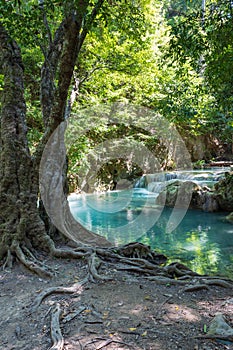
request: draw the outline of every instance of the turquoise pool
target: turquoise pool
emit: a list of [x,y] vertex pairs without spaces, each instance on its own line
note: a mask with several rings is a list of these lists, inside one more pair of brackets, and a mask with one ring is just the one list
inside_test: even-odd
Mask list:
[[77,221],[90,230],[104,236],[116,245],[124,244],[134,241],[139,241],[149,245],[154,249],[161,251],[173,261],[181,261],[197,272],[202,273],[222,274],[223,275],[233,277],[233,225],[222,221],[226,213],[207,213],[197,210],[188,210],[185,214],[181,209],[176,212],[177,217],[184,217],[175,227],[171,233],[167,229],[167,225],[172,213],[172,209],[165,208],[155,205],[156,194],[141,188],[137,188],[129,190],[93,194],[77,195],[69,197],[70,208],[73,215]]

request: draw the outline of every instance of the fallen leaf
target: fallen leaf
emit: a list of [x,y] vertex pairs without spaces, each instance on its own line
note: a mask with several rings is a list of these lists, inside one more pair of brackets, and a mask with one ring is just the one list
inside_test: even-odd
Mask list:
[[109,313],[108,311],[107,311],[103,313],[103,319],[106,319],[108,317]]

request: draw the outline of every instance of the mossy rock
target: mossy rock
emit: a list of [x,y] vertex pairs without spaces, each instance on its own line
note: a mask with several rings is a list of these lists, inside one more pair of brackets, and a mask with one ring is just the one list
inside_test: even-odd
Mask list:
[[168,207],[184,208],[197,209],[201,209],[207,212],[214,212],[219,210],[218,203],[215,194],[208,189],[200,187],[198,184],[192,181],[184,181],[177,180],[172,183],[168,184],[165,189],[161,192],[157,198],[156,204],[164,205]]
[[226,211],[233,211],[233,172],[227,172],[229,173],[225,173],[225,178],[221,180],[216,184],[214,188],[214,192],[218,202],[220,209]]

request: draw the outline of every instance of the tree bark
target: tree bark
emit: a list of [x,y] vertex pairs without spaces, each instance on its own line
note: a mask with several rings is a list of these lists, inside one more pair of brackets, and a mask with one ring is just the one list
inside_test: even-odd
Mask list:
[[[64,256],[80,257],[81,253],[70,252],[67,254],[55,248],[54,243],[46,231],[44,223],[41,219],[37,205],[39,189],[39,169],[44,150],[52,134],[64,120],[67,101],[73,73],[77,57],[90,26],[90,20],[85,20],[89,4],[89,0],[81,0],[76,4],[77,8],[66,9],[66,16],[59,27],[46,55],[42,71],[41,90],[41,108],[45,123],[45,132],[35,153],[31,157],[27,141],[27,130],[25,121],[26,113],[26,106],[24,96],[23,72],[24,70],[20,50],[16,42],[11,39],[4,27],[0,23],[0,62],[4,79],[4,88],[3,92],[0,131],[0,261],[6,256],[6,265],[11,263],[12,256],[16,256],[21,262],[35,272],[39,273],[43,270],[37,264],[31,252],[39,247],[47,250],[56,256]],[[110,245],[106,240],[85,230],[81,225],[75,225],[65,197],[65,216],[62,225],[68,237],[73,238],[72,229],[76,236],[76,240],[86,244],[97,245]],[[90,15],[91,21],[93,21],[104,0],[99,0]],[[48,162],[48,169],[54,168]],[[74,6],[73,2],[65,3]],[[47,177],[50,183],[51,177]],[[78,229],[80,233],[74,232]],[[72,223],[67,222],[72,219]],[[55,211],[56,205],[53,205]],[[59,183],[61,179],[57,179]]]
[[23,72],[23,67],[20,50],[15,41],[11,40],[4,28],[0,24],[0,60],[3,71],[4,79],[4,87],[2,99],[1,124],[1,135],[0,140],[1,144],[0,161],[0,257],[1,260],[7,251],[13,251],[16,246],[26,242],[26,238],[33,230],[33,236],[44,234],[44,226],[39,217],[36,206],[37,199],[37,195],[32,188],[32,161],[27,142],[27,130],[25,122],[26,108],[24,97]]

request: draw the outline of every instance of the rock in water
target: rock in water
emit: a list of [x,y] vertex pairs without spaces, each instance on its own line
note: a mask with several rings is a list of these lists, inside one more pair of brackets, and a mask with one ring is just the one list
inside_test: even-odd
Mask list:
[[232,212],[233,208],[233,172],[227,172],[225,173],[225,177],[224,179],[219,181],[214,187],[214,193],[217,199],[217,201],[221,210]]
[[227,222],[231,223],[232,225],[233,223],[233,212],[232,212],[227,216],[225,217],[227,218],[225,218]]
[[156,204],[161,205],[165,204],[166,206],[170,207],[185,208],[189,207],[189,209],[201,209],[207,212],[215,212],[219,210],[219,206],[215,194],[211,190],[206,187],[202,187],[193,181],[189,181],[175,180],[174,182],[168,183],[166,187],[161,191],[156,200]]

